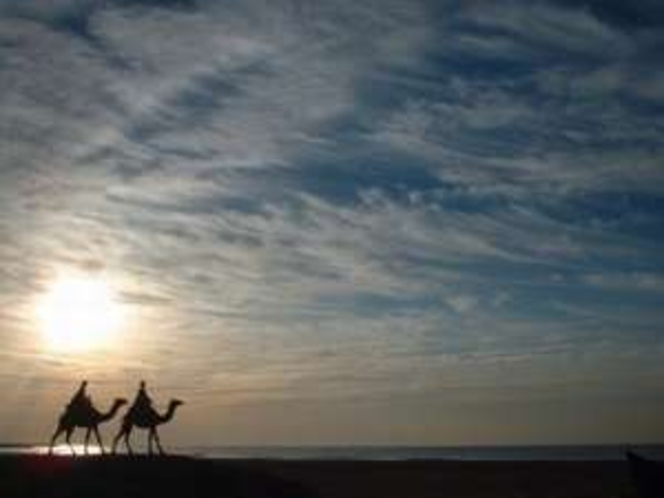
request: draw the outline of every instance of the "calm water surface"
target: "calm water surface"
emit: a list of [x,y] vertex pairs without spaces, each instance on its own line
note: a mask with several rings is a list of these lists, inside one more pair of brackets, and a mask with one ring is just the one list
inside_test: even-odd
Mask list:
[[[503,461],[589,460],[614,461],[624,460],[625,450],[631,450],[650,458],[664,460],[664,445],[625,445],[574,446],[505,446],[423,447],[385,446],[307,446],[295,447],[273,446],[243,446],[173,447],[170,453],[208,458],[235,459],[275,459],[298,460],[308,459],[323,460],[397,460],[430,459],[479,461],[481,460]],[[0,454],[45,454],[48,447],[36,445],[0,445]],[[70,454],[69,449],[61,445],[56,448],[56,454]],[[91,445],[90,454],[100,454],[99,448]],[[76,454],[83,454],[82,445],[75,445]]]

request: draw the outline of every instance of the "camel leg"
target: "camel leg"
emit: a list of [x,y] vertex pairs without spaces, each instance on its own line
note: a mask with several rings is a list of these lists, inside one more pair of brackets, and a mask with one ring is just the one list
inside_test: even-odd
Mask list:
[[66,430],[66,437],[65,435],[66,442],[70,449],[73,456],[77,456],[73,446],[71,442],[71,437],[73,432],[73,428],[69,428],[67,429]]
[[133,455],[133,450],[130,444],[130,436],[132,429],[130,426],[125,432],[124,438],[125,444],[130,455]]
[[115,437],[113,441],[112,448],[112,453],[114,454],[117,452],[117,448],[122,438],[125,442],[126,447],[127,446],[129,451],[128,441],[127,443],[128,434],[131,430],[131,424],[125,417],[121,424],[120,429]]
[[49,446],[48,454],[50,455],[53,453],[53,449],[56,441],[59,436],[64,432],[64,429],[61,424],[59,424],[51,439]]
[[102,440],[99,431],[98,426],[94,426],[94,433],[96,437],[97,442],[100,449],[101,454],[104,456],[105,452]]
[[125,430],[124,426],[122,426],[115,437],[112,444],[112,452],[114,455],[117,451],[117,447],[121,438],[123,437]]
[[84,454],[87,455],[89,454],[89,449],[88,449],[90,437],[91,437],[91,428],[88,427],[86,430],[85,438],[84,443]]
[[164,455],[165,453],[161,444],[159,436],[156,427],[152,427],[154,428],[151,428],[151,433],[157,445],[158,450],[160,454],[160,455]]
[[153,441],[154,435],[153,431],[154,429],[155,428],[151,427],[148,432],[148,453],[149,455],[153,455],[154,451],[153,450]]

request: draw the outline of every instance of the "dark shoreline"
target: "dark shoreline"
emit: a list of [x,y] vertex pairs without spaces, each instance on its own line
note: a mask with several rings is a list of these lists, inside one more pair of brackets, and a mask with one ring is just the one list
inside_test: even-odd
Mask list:
[[431,498],[435,497],[538,498],[637,498],[626,462],[561,461],[545,462],[480,462],[429,460],[389,461],[240,460],[217,460],[175,456],[171,457],[52,457],[36,455],[0,455],[0,494],[3,498],[24,497],[75,497],[98,498],[160,497],[291,498]]

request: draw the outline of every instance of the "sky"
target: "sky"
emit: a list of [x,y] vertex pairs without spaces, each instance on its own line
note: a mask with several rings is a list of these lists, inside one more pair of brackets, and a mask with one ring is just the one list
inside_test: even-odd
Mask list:
[[[664,7],[659,1],[408,0],[0,0],[0,396],[0,441],[45,441],[60,410],[83,377],[96,404],[107,407],[115,396],[131,397],[143,378],[160,409],[174,396],[187,401],[161,436],[166,444],[510,444],[664,442],[664,63]],[[35,304],[61,272],[77,272],[103,279],[114,289],[125,318],[115,340],[92,351],[56,351],[46,345],[36,317]],[[102,429],[107,438],[117,428],[112,422]]]

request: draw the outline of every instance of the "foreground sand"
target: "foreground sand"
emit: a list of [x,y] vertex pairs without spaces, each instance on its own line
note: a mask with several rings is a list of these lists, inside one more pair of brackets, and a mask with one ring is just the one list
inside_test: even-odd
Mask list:
[[627,464],[622,462],[473,462],[427,461],[394,462],[322,461],[208,460],[180,457],[149,458],[145,457],[54,457],[34,456],[0,456],[0,497],[84,497],[88,498],[111,497],[116,498],[147,497],[302,498],[453,498],[457,497],[498,498],[636,498],[630,479]]

